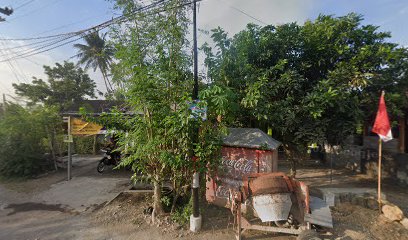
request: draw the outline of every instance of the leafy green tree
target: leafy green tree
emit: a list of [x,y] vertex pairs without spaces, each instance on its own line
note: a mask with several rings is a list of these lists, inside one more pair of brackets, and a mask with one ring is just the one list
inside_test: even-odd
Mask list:
[[[201,121],[198,116],[193,117],[190,108],[192,102],[191,95],[193,88],[193,79],[190,68],[191,64],[190,50],[186,36],[188,31],[188,6],[181,6],[187,1],[173,0],[167,1],[158,8],[150,11],[134,14],[134,10],[141,6],[133,1],[123,0],[117,2],[117,6],[130,21],[126,24],[113,29],[112,38],[117,49],[116,54],[117,62],[112,70],[114,80],[119,81],[125,86],[124,97],[135,115],[126,117],[126,123],[121,121],[123,114],[112,114],[104,120],[112,123],[111,127],[123,128],[127,130],[120,135],[120,146],[130,154],[123,162],[124,165],[131,164],[136,172],[140,172],[149,177],[154,186],[154,215],[162,213],[161,194],[161,186],[164,181],[171,181],[175,189],[174,193],[173,210],[177,195],[182,193],[183,189],[189,189],[191,176],[195,169],[202,172],[212,168],[219,160],[218,152],[220,147],[220,140],[221,128],[211,113],[206,121]],[[196,127],[201,127],[198,135],[199,143],[192,145]],[[199,160],[192,162],[192,156],[197,156]],[[203,101],[198,104],[203,106],[207,103]]]
[[[236,103],[239,107],[234,124],[251,127],[272,128],[275,136],[283,142],[289,158],[293,159],[304,151],[308,144],[313,143],[336,145],[342,144],[346,137],[354,133],[357,124],[363,122],[365,109],[361,105],[365,102],[371,106],[369,99],[378,94],[380,89],[394,80],[390,76],[396,76],[395,68],[402,70],[401,61],[406,55],[393,44],[386,41],[390,33],[377,32],[378,27],[370,25],[361,25],[362,16],[352,13],[342,17],[321,15],[314,21],[308,21],[303,25],[292,23],[275,26],[260,27],[252,24],[231,38],[220,28],[213,30],[212,38],[216,46],[215,51],[207,44],[202,47],[207,56],[205,62],[209,69],[208,73],[213,85],[230,88],[235,95]],[[390,84],[396,87],[402,85],[400,83]],[[399,93],[400,98],[406,98]]]
[[74,47],[78,49],[78,54],[76,55],[79,59],[78,65],[84,65],[85,70],[92,67],[94,72],[98,68],[102,74],[107,91],[110,92],[114,90],[110,81],[108,77],[108,73],[112,64],[113,59],[114,55],[114,49],[111,45],[107,44],[106,37],[107,33],[105,33],[100,36],[98,31],[93,31],[84,37],[86,44],[74,44]]
[[56,67],[44,66],[45,73],[47,76],[47,82],[42,79],[35,78],[34,76],[31,84],[25,83],[13,84],[17,95],[28,98],[31,102],[31,105],[38,103],[42,103],[48,106],[58,106],[61,112],[62,111],[73,104],[82,100],[86,97],[95,97],[94,93],[96,85],[94,81],[80,68],[69,62],[65,62],[62,64],[56,62]]
[[8,104],[3,116],[0,117],[0,141],[3,145],[0,149],[0,175],[8,177],[29,177],[42,171],[49,168],[51,164],[46,158],[44,153],[50,149],[49,140],[49,133],[48,129],[59,122],[60,118],[57,111],[53,108],[37,107],[29,110],[15,104]]
[[365,114],[365,119],[366,123],[371,123],[375,117],[378,105],[379,94],[383,89],[386,93],[385,96],[387,104],[387,110],[390,114],[391,119],[395,124],[399,117],[405,117],[406,110],[408,109],[408,100],[407,96],[408,84],[408,50],[405,48],[397,48],[390,53],[388,62],[383,68],[380,74],[373,77],[372,84],[368,84],[364,91],[361,94],[362,101],[361,102],[362,108]]

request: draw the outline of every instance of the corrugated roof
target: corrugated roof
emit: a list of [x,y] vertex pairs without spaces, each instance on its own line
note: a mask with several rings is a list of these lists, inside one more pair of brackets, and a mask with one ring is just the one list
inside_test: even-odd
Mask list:
[[82,100],[80,101],[75,103],[65,110],[64,113],[79,113],[79,109],[81,108],[85,108],[87,112],[92,113],[99,113],[110,112],[113,107],[118,107],[120,108],[125,105],[124,103],[119,101],[103,100]]
[[261,130],[256,128],[229,128],[229,134],[224,138],[223,143],[224,146],[242,147],[249,148],[261,149],[274,150],[278,148],[281,144],[280,142],[274,139]]

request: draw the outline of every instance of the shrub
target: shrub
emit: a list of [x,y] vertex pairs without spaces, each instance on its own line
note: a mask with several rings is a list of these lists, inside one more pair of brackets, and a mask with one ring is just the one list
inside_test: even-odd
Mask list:
[[0,118],[0,141],[2,145],[0,148],[0,174],[7,177],[20,177],[31,176],[42,171],[44,168],[48,167],[49,163],[45,158],[45,154],[47,147],[47,136],[45,123],[46,125],[53,121],[50,119],[56,116],[46,109],[41,107],[31,111],[15,104],[9,104],[6,111],[2,115]]

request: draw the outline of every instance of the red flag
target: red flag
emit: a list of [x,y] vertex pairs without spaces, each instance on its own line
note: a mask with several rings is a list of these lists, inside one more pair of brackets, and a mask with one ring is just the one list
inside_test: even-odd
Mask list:
[[380,98],[379,105],[374,125],[372,131],[373,132],[378,134],[381,139],[385,142],[389,141],[393,139],[392,135],[391,128],[387,112],[384,97],[384,91],[383,91]]

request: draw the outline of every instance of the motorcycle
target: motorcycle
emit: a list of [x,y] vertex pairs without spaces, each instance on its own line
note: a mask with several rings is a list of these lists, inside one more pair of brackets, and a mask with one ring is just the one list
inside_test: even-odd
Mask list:
[[104,156],[99,162],[97,167],[97,171],[102,174],[106,166],[112,165],[115,166],[120,162],[120,153],[116,152],[112,152],[112,149],[108,148],[104,149],[101,150],[104,152]]

